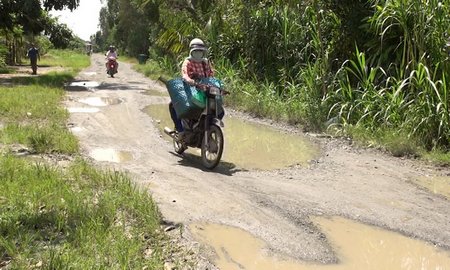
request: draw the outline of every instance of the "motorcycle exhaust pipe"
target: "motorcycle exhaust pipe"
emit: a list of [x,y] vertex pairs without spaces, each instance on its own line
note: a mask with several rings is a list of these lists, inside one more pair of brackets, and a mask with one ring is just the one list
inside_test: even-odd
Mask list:
[[173,137],[173,136],[175,133],[176,132],[167,127],[164,128],[164,133],[165,133],[170,136]]

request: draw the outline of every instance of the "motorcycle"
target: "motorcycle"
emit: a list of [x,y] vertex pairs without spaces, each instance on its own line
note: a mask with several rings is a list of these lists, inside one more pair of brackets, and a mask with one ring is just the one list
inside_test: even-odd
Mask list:
[[112,77],[114,77],[114,73],[115,75],[117,72],[117,61],[115,57],[110,57],[108,58],[107,67],[107,74],[111,76]]
[[[188,147],[201,148],[201,153],[202,165],[208,169],[214,169],[219,163],[222,156],[224,145],[224,137],[222,129],[224,125],[221,119],[224,112],[222,104],[222,96],[229,93],[225,90],[215,85],[209,84],[200,84],[196,87],[202,90],[206,96],[205,103],[205,107],[198,117],[197,119],[182,119],[184,131],[182,134],[167,127],[164,128],[164,132],[172,138],[175,152],[182,155]],[[168,81],[161,78],[159,79],[165,83]]]

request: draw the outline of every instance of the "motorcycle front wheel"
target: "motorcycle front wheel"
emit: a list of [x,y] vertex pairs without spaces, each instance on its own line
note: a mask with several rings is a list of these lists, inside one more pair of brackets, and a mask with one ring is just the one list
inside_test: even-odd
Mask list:
[[206,141],[206,137],[203,138],[201,149],[202,165],[208,169],[212,169],[216,167],[219,163],[223,152],[224,141],[223,132],[219,126],[212,124],[210,128],[208,139]]
[[184,152],[187,148],[188,147],[186,147],[180,142],[179,142],[177,138],[174,138],[173,140],[173,144],[175,152],[178,154],[183,154]]

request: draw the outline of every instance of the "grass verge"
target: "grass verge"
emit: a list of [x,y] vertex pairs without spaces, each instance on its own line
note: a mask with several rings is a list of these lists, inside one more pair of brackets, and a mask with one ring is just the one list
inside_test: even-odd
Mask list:
[[40,153],[54,153],[73,154],[78,151],[78,141],[74,135],[67,130],[66,123],[69,115],[65,109],[60,107],[60,103],[64,96],[65,92],[59,88],[37,85],[27,85],[29,86],[0,87],[0,120],[4,126],[0,131],[0,143],[7,144],[19,143],[28,146],[33,152]]
[[47,54],[42,57],[38,64],[42,66],[50,66],[68,68],[75,73],[77,73],[82,69],[90,64],[89,56],[82,54],[69,50],[50,50]]
[[135,64],[133,67],[135,70],[154,80],[156,80],[162,75],[166,75],[167,78],[168,77],[165,73],[162,68],[160,68],[156,61],[149,60],[145,65]]
[[[357,126],[345,126],[345,132],[346,136],[350,136],[356,144],[365,147],[381,149],[388,152],[395,157],[413,157],[413,158],[421,156],[424,152],[423,147],[419,147],[420,143],[411,138],[406,134],[402,134],[395,130],[381,129],[369,132],[365,128]],[[334,131],[342,132],[342,129],[338,129]],[[341,135],[338,132],[337,135]]]
[[7,155],[0,157],[0,228],[0,266],[8,264],[13,269],[29,269],[39,266],[44,269],[144,269],[158,269],[162,262],[161,256],[160,236],[157,232],[160,218],[156,206],[146,192],[137,190],[126,175],[116,172],[100,172],[80,159],[64,171],[44,164],[34,163]]

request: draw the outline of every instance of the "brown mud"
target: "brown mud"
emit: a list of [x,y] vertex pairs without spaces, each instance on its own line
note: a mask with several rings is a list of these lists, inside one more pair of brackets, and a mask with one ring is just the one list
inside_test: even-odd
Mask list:
[[450,252],[442,251],[427,243],[406,237],[399,234],[377,228],[342,218],[335,218],[313,217],[314,222],[324,233],[337,253],[337,262],[328,264],[312,263],[297,261],[268,253],[265,249],[266,244],[249,233],[240,229],[216,224],[192,224],[190,228],[196,239],[212,247],[217,256],[216,262],[220,269],[273,270],[277,269],[288,270],[341,270],[416,269],[446,269],[450,264]]

